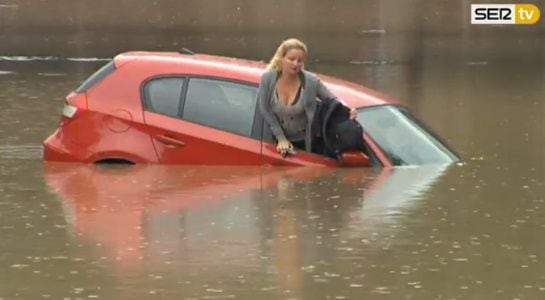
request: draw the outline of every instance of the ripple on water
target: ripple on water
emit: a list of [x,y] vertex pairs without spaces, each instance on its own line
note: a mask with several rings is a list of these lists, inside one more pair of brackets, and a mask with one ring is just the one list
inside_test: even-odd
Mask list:
[[60,58],[59,57],[49,56],[0,56],[0,61],[12,61],[19,62],[40,61],[53,61],[60,60]]
[[0,148],[0,157],[7,160],[10,159],[42,159],[42,145],[2,145]]
[[372,293],[377,294],[391,294],[391,292],[389,288],[385,286],[381,286],[374,288],[372,291]]
[[93,62],[110,61],[112,58],[89,57],[72,57],[66,58],[55,56],[0,56],[0,61],[24,62],[47,61],[61,61],[84,62]]
[[68,75],[65,73],[60,73],[48,72],[41,72],[37,73],[37,75],[47,77],[60,77]]
[[107,58],[89,57],[86,58],[84,57],[77,58],[67,58],[68,61],[81,62],[99,62],[104,61],[104,62],[112,60],[110,59],[112,58]]

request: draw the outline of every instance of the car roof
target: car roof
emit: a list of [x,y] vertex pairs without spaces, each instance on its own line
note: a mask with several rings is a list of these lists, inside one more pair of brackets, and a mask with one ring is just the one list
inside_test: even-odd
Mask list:
[[[155,69],[156,73],[151,75],[155,76],[160,74],[164,69],[160,66],[169,66],[167,73],[172,74],[172,68],[179,70],[180,73],[204,76],[213,76],[259,84],[261,76],[266,71],[266,63],[244,59],[203,54],[187,54],[176,52],[149,52],[139,51],[137,52],[128,52],[117,55],[114,59],[116,66],[120,67],[125,64],[130,62],[133,68],[138,64],[145,66],[149,69]],[[355,83],[325,75],[315,73],[338,98],[346,105],[350,107],[356,107],[380,105],[398,102],[394,99],[378,92]],[[150,66],[157,66],[157,68],[150,68]]]

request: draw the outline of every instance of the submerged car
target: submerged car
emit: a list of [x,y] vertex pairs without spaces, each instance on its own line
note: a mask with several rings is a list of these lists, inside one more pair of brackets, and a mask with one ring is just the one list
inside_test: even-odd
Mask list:
[[357,119],[364,127],[364,139],[369,153],[346,153],[340,161],[320,155],[299,150],[293,155],[285,157],[277,152],[272,134],[257,109],[256,94],[260,78],[265,69],[264,63],[246,60],[199,54],[188,54],[173,52],[129,52],[118,55],[90,77],[66,98],[59,128],[44,141],[43,156],[46,161],[97,163],[107,162],[130,163],[233,165],[281,165],[366,166],[387,167],[403,165],[443,164],[459,160],[458,156],[443,142],[409,113],[406,108],[380,93],[356,84],[317,74],[325,84],[346,106],[357,109]]

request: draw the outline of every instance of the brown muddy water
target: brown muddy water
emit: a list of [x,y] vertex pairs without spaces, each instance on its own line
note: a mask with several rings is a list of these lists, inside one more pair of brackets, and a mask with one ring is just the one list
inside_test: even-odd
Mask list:
[[[17,52],[20,40],[30,35],[19,32],[12,48],[3,43],[0,64],[0,300],[23,299],[515,299],[541,299],[545,297],[545,201],[544,173],[545,105],[543,34],[538,30],[499,27],[450,31],[387,31],[379,25],[363,30],[334,32],[336,39],[331,42],[331,32],[302,31],[300,35],[312,48],[308,69],[367,85],[399,99],[464,157],[465,164],[387,170],[235,167],[91,166],[76,164],[44,164],[41,160],[41,142],[57,127],[64,96],[118,50],[150,49],[149,35],[108,34],[113,39],[101,40],[100,51],[86,53],[86,44],[65,35],[63,46]],[[202,52],[262,60],[267,60],[283,33],[227,33],[185,35],[182,43]]]

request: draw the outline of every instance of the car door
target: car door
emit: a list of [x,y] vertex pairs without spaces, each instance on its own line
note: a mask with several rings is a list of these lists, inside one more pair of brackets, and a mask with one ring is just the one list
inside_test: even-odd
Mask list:
[[283,156],[276,150],[276,143],[270,130],[267,124],[263,122],[263,133],[262,154],[263,164],[283,166],[326,166],[333,167],[337,166],[336,161],[327,157],[313,153],[304,151],[300,149],[295,149],[295,154]]
[[[149,107],[145,111],[145,120],[150,129],[150,134],[160,162],[167,164],[191,164],[258,165],[262,163],[261,156],[261,138],[259,130],[254,130],[254,121],[256,106],[256,87],[242,83],[216,78],[194,77],[169,77],[152,79],[144,87],[145,104]],[[159,112],[155,107],[160,107]]]

